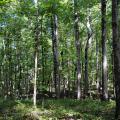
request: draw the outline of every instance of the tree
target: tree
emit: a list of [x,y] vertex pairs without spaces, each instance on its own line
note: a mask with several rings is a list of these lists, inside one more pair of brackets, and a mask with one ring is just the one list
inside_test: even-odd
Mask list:
[[77,73],[77,99],[80,99],[81,97],[80,81],[81,79],[81,71],[80,56],[80,46],[79,31],[79,20],[78,7],[77,9],[78,5],[77,6],[78,1],[76,0],[74,0],[74,23],[75,37],[76,52],[77,59],[76,63]]
[[[52,29],[52,43],[53,57],[54,71],[54,75],[53,73],[54,79],[54,83],[55,87],[56,97],[59,98],[60,96],[60,85],[59,70],[59,63],[58,48],[58,16],[54,13],[53,13],[51,21],[52,21],[51,27]],[[56,7],[54,4],[53,7]]]
[[118,16],[119,16],[119,8],[120,2],[117,0],[112,0],[112,28],[113,44],[113,51],[114,59],[113,57],[114,61],[114,71],[115,85],[116,101],[116,112],[115,117],[116,119],[120,119],[120,38],[119,29],[120,31],[119,26],[119,24],[120,20]]
[[34,70],[35,68],[34,73],[34,79],[33,83],[34,87],[33,85],[34,89],[33,98],[33,103],[36,108],[36,98],[37,84],[37,79],[38,65],[38,51],[39,39],[39,35],[40,31],[39,33],[39,28],[38,21],[39,23],[38,18],[39,15],[38,10],[38,5],[37,0],[35,0],[36,13],[36,17],[35,30],[35,49],[34,53],[35,57],[34,58],[35,66]]
[[[0,3],[2,6],[0,9],[0,63],[1,66],[0,69],[0,95],[5,96],[10,96],[13,94],[17,99],[32,98],[35,106],[36,102],[36,94],[39,99],[45,97],[55,97],[54,92],[55,90],[56,97],[60,97],[64,98],[64,94],[65,96],[70,98],[72,97],[80,99],[84,96],[81,92],[85,92],[85,96],[89,95],[94,98],[99,94],[96,89],[102,90],[100,86],[103,85],[103,98],[107,92],[107,79],[109,79],[108,84],[109,91],[113,93],[112,84],[112,64],[107,64],[110,66],[106,67],[107,63],[111,63],[111,52],[112,54],[111,46],[112,44],[110,40],[111,38],[111,28],[110,24],[111,18],[111,5],[109,0],[108,2],[108,6],[106,11],[106,1],[102,2],[102,10],[99,9],[100,2],[98,0],[94,0],[90,3],[86,0],[82,1],[74,0],[45,0],[37,2],[37,0],[16,0],[13,2],[11,2],[15,0],[3,0]],[[101,28],[101,21],[100,16],[102,12],[102,31]],[[103,83],[101,77],[103,73]],[[102,34],[102,44],[101,41],[101,32]],[[101,66],[101,60],[103,64]],[[102,74],[101,67],[103,72]],[[106,31],[106,27],[108,28]]]
[[107,34],[106,27],[106,3],[107,1],[106,0],[102,0],[101,3],[101,7],[102,21],[101,25],[102,29],[102,100],[107,100],[108,98],[108,88],[107,83],[108,85],[107,71],[107,58],[106,43],[106,32]]
[[89,48],[92,41],[92,34],[91,21],[91,12],[89,7],[87,13],[88,11],[87,15],[88,13],[87,22],[87,32],[88,36],[85,48],[85,74],[84,85],[85,83],[84,87],[85,85],[84,92],[85,97],[88,96],[89,90],[89,86],[88,73],[88,60],[89,62],[88,56]]

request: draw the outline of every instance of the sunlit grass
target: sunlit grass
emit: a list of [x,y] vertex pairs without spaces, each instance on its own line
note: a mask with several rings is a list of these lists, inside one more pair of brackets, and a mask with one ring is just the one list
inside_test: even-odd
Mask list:
[[[114,109],[115,103],[114,101],[106,102],[102,102],[98,100],[89,100],[91,99],[84,100],[78,101],[80,100],[66,99],[61,99],[57,100],[46,100],[42,101],[42,100],[37,102],[38,104],[36,111],[33,106],[33,104],[31,100],[22,101],[18,100],[14,101],[4,101],[0,100],[0,116],[3,116],[2,114],[7,114],[8,120],[37,120],[38,116],[40,120],[67,120],[71,119],[76,120],[110,120],[114,119]],[[2,117],[0,118],[1,120],[4,118]],[[36,117],[37,115],[37,119]]]

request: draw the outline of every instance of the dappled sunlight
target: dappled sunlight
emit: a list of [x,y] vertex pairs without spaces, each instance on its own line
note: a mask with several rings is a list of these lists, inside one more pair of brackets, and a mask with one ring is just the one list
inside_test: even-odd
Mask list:
[[119,9],[120,3],[118,0],[69,0],[0,0],[0,120],[113,120],[120,117],[120,41],[120,26],[118,22],[120,18],[118,15],[120,11]]

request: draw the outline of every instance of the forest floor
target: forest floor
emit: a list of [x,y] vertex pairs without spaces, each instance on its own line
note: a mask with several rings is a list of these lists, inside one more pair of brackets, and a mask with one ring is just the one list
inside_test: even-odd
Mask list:
[[114,101],[106,102],[102,102],[98,100],[90,100],[90,99],[78,101],[79,100],[68,99],[52,100],[51,99],[47,100],[37,101],[37,108],[36,110],[33,106],[32,108],[32,101],[28,100],[21,101],[19,100],[14,101],[12,100],[6,101],[0,100],[0,120],[114,120],[114,111],[115,103]]

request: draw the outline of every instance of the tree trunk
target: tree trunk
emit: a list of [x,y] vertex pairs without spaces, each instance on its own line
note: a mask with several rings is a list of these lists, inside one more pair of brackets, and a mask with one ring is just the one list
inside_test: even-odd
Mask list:
[[88,38],[86,43],[85,52],[85,74],[84,85],[85,89],[84,87],[84,93],[85,97],[87,97],[89,93],[89,86],[88,73],[88,57],[89,47],[92,40],[92,35],[91,22],[90,9],[88,11],[87,26],[87,30]]
[[77,99],[80,99],[81,97],[80,81],[81,79],[81,71],[80,56],[80,47],[79,32],[79,20],[77,8],[77,0],[74,0],[74,18],[75,24],[74,22],[75,36],[75,42],[76,48],[77,62],[76,66],[77,64],[76,68],[77,66]]
[[40,34],[41,38],[41,52],[42,62],[41,60],[42,64],[42,84],[40,85],[44,85],[45,79],[45,56],[44,58],[45,55],[44,50],[45,52],[44,48],[43,35],[42,31],[43,29],[43,24],[42,26],[43,22],[43,16],[41,19],[41,36]]
[[102,21],[101,25],[102,29],[102,100],[107,100],[108,98],[108,88],[107,83],[108,85],[107,71],[107,59],[106,44],[106,0],[102,0],[101,3],[102,1],[101,5],[102,4],[101,10],[102,16]]
[[100,68],[99,61],[100,63],[99,58],[99,52],[100,54],[99,47],[99,43],[97,37],[96,38],[96,86],[98,97],[100,94],[100,86],[101,88],[100,83]]
[[39,35],[40,31],[39,33],[39,28],[38,21],[39,23],[38,17],[39,13],[38,12],[38,7],[37,3],[35,4],[36,8],[36,18],[35,31],[35,54],[34,52],[35,57],[34,62],[35,65],[34,68],[35,66],[34,71],[34,78],[33,85],[34,89],[33,98],[33,104],[35,108],[36,106],[36,96],[37,92],[36,94],[37,88],[37,79],[38,65],[38,51],[39,39]]
[[55,88],[56,96],[58,99],[60,96],[60,85],[59,70],[59,65],[58,50],[58,19],[57,15],[54,14],[52,17],[52,26],[51,24],[52,30],[52,44],[53,54],[53,58],[54,70],[53,75]]
[[116,101],[116,112],[115,117],[116,119],[120,119],[120,39],[119,28],[119,24],[118,22],[120,21],[118,16],[119,14],[119,5],[120,1],[119,3],[118,0],[112,0],[112,27],[113,33],[112,31],[113,37],[113,51],[114,59],[113,57],[114,63],[114,73],[115,85]]

